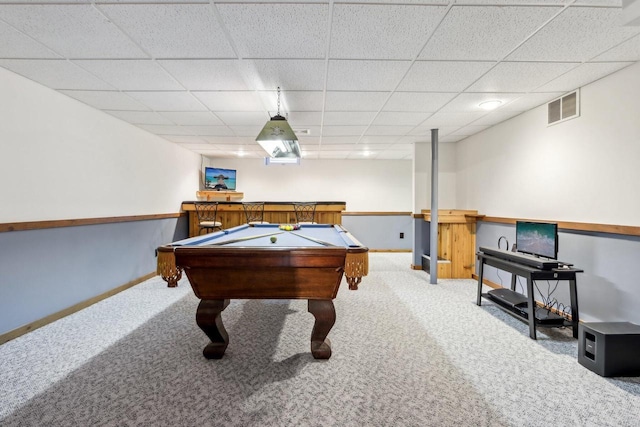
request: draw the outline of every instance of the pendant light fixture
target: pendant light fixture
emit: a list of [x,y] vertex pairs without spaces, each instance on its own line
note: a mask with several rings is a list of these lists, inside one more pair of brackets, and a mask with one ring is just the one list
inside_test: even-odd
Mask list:
[[295,134],[285,118],[280,115],[280,86],[277,90],[278,97],[277,102],[277,114],[268,121],[256,139],[263,149],[268,153],[271,158],[281,158],[285,157],[296,158],[300,158],[301,154],[298,140]]

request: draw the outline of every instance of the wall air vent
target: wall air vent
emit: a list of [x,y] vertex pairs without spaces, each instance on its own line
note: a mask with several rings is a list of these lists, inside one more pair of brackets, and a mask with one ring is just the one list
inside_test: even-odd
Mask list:
[[579,105],[579,92],[577,90],[552,101],[547,104],[548,108],[548,125],[554,124],[580,116]]

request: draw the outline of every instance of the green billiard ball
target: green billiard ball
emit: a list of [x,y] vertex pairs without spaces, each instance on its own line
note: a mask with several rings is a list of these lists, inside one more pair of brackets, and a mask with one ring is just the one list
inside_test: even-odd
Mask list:
[[271,243],[275,243],[277,241],[277,237],[273,236],[270,238]]

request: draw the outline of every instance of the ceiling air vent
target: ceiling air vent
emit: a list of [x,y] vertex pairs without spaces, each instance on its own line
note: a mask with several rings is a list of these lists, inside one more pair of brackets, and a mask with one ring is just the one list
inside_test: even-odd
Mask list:
[[548,103],[548,123],[549,125],[580,116],[579,115],[579,94],[577,90],[576,91],[569,93]]

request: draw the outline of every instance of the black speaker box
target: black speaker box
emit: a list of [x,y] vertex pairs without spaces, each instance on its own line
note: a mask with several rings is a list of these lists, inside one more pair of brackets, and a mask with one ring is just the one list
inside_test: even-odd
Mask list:
[[605,377],[618,376],[640,376],[640,326],[627,322],[603,322],[601,323],[580,323],[578,330],[578,362],[585,367],[598,374]]

